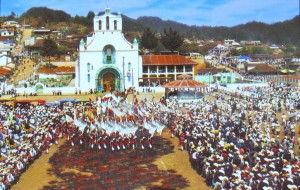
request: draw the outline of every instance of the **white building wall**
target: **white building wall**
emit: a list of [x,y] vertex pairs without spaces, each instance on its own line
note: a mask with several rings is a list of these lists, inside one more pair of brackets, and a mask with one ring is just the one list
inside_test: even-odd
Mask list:
[[36,42],[36,38],[35,37],[31,37],[24,40],[24,45],[27,46],[31,46],[35,44]]
[[3,57],[0,53],[0,66],[5,66],[13,61],[12,60],[10,57],[9,57],[5,55]]
[[55,74],[49,74],[39,73],[39,78],[42,79],[48,78],[52,78],[56,79],[57,77],[57,75]]
[[[99,16],[94,17],[94,32],[92,36],[88,36],[86,42],[81,41],[79,49],[79,64],[76,68],[76,81],[75,83],[77,88],[83,90],[96,88],[97,84],[96,80],[98,79],[99,72],[105,68],[112,68],[118,72],[121,78],[121,89],[122,91],[124,86],[126,89],[132,86],[138,87],[138,82],[139,74],[141,77],[142,71],[142,63],[141,58],[138,54],[138,44],[136,40],[132,43],[128,42],[121,31],[122,29],[122,20],[121,15],[113,15],[106,11],[105,15]],[[110,64],[104,64],[104,50],[106,46],[110,46],[114,47],[115,53],[113,57],[115,61]],[[109,30],[106,30],[106,17],[109,16],[110,26]],[[117,22],[117,30],[114,30],[114,20],[118,21]],[[103,21],[101,22],[102,30],[99,30],[99,20]],[[131,81],[128,81],[128,72],[131,76]],[[90,63],[90,72],[88,72],[88,63]],[[90,74],[90,82],[88,82],[88,74]],[[129,62],[131,66],[131,68],[129,72]]]

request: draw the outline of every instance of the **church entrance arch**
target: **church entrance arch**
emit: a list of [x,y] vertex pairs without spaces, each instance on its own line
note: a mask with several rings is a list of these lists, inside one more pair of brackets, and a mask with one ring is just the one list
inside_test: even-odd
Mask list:
[[108,68],[101,68],[96,76],[96,87],[99,92],[105,92],[117,90],[120,91],[122,82],[123,82],[121,75],[117,68],[110,67]]
[[116,79],[115,75],[111,72],[108,72],[104,74],[103,77],[103,91],[114,91],[115,89],[115,83]]

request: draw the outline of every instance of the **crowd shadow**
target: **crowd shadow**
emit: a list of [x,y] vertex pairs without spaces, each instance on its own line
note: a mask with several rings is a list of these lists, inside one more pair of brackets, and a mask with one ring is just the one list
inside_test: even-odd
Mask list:
[[[48,185],[43,187],[43,189],[134,189],[142,187],[148,189],[180,189],[188,187],[188,180],[174,170],[160,170],[153,162],[158,158],[173,152],[174,147],[169,140],[155,136],[154,141],[153,148],[143,150],[139,147],[134,150],[120,150],[116,151],[106,150],[90,150],[87,146],[76,145],[72,148],[67,142],[59,148],[58,152],[51,157],[49,161],[52,167],[49,171],[51,174],[55,174],[59,180],[51,181]],[[81,172],[71,172],[65,169],[74,169]]]

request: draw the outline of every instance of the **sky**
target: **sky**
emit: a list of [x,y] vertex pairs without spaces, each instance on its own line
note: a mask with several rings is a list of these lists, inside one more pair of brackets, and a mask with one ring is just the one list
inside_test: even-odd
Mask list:
[[159,17],[164,20],[171,20],[189,25],[206,26],[233,26],[253,21],[263,22],[269,24],[284,21],[290,19],[299,14],[299,0],[126,0],[44,0],[1,0],[1,16],[8,16],[13,12],[18,16],[24,13],[32,7],[46,7],[51,9],[64,11],[72,16],[78,15],[81,16],[87,16],[88,12],[91,11],[97,13],[105,10],[105,8],[110,8],[111,12],[119,12],[131,18],[135,19],[141,16],[152,16]]

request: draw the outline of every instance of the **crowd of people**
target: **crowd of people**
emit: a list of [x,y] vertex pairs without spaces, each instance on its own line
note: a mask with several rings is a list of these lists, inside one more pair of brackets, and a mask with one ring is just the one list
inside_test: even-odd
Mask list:
[[177,89],[170,91],[167,96],[171,98],[172,97],[177,97],[179,99],[200,99],[204,97],[204,93],[200,91],[194,90]]
[[20,175],[44,152],[49,153],[51,145],[59,143],[59,138],[65,137],[69,146],[78,146],[95,150],[118,151],[138,148],[140,150],[154,147],[153,136],[157,132],[161,134],[165,126],[170,126],[172,137],[177,136],[179,140],[180,148],[188,151],[192,167],[206,179],[207,185],[217,189],[297,189],[300,185],[300,160],[298,151],[300,142],[296,137],[298,132],[300,119],[299,100],[299,87],[279,86],[270,83],[269,87],[244,87],[238,89],[234,92],[214,93],[212,99],[205,98],[187,103],[181,103],[175,98],[162,98],[157,102],[139,101],[135,96],[133,102],[128,103],[125,99],[112,95],[105,96],[86,103],[73,104],[67,103],[62,107],[55,105],[25,105],[14,107],[4,104],[0,106],[0,149],[0,189],[8,189],[18,181]]
[[[299,153],[295,152],[299,149],[299,140],[296,139],[296,128],[299,128],[300,116],[300,111],[297,106],[299,102],[299,88],[295,87],[281,86],[279,87],[271,83],[269,87],[246,87],[239,89],[232,93],[220,94],[214,94],[215,100],[211,101],[205,100],[197,102],[185,103],[185,110],[171,113],[168,117],[169,125],[173,136],[177,135],[179,139],[181,149],[186,149],[189,153],[192,167],[201,175],[206,179],[206,184],[215,189],[256,189],[260,190],[271,189],[298,189],[300,186],[300,162]],[[168,108],[172,110],[181,110],[182,105],[174,100],[168,101]]]
[[65,137],[70,146],[79,146],[93,150],[119,151],[127,149],[144,149],[153,147],[153,136],[155,132],[161,133],[164,127],[152,113],[151,104],[142,102],[130,104],[115,96],[99,98],[97,101],[92,101],[87,104],[82,103],[76,104],[65,103],[63,107],[56,105],[40,105],[24,104],[15,108],[10,105],[0,104],[0,121],[1,119],[0,131],[0,189],[8,189],[18,181],[21,174],[26,171],[31,164],[44,153],[49,153],[51,146],[59,143],[59,139]]

